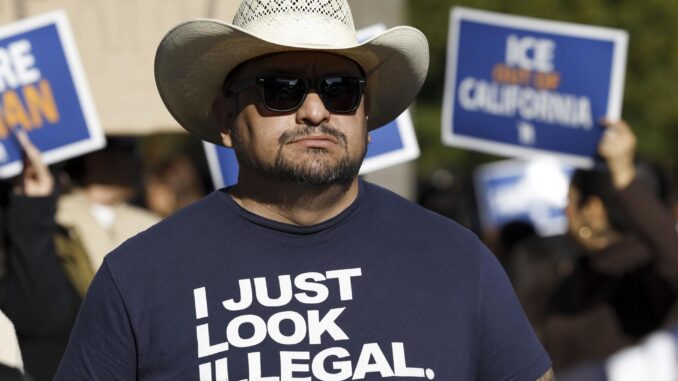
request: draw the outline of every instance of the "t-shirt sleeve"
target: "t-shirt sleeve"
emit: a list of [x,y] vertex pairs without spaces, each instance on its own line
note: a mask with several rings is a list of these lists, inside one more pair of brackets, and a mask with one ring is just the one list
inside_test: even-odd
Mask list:
[[62,381],[85,380],[89,381],[106,380],[136,380],[136,346],[130,320],[122,297],[117,287],[106,262],[104,262],[91,284],[79,313],[66,350],[54,381]]
[[504,271],[492,253],[483,246],[480,263],[480,304],[479,308],[480,324],[480,337],[477,380],[496,380],[534,381],[547,372],[551,365],[550,360],[533,331],[520,305],[509,281]]

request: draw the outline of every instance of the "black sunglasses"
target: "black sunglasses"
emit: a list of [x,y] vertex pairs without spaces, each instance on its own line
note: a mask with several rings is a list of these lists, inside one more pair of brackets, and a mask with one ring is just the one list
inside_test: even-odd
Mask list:
[[365,78],[346,76],[327,76],[316,79],[315,81],[292,75],[266,75],[254,78],[241,80],[231,85],[224,84],[224,92],[227,97],[241,92],[253,86],[260,86],[264,106],[270,111],[283,113],[295,111],[302,105],[310,88],[315,88],[326,108],[331,112],[338,113],[350,113],[356,110],[360,103],[366,83]]

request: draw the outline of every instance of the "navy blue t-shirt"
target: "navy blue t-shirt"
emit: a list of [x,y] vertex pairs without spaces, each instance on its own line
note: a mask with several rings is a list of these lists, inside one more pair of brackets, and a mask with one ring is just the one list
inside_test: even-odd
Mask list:
[[189,380],[212,381],[241,380],[257,381],[434,379],[439,380],[536,380],[550,368],[550,361],[527,322],[506,277],[493,255],[467,230],[388,191],[361,181],[357,200],[338,216],[315,226],[302,227],[269,221],[242,208],[222,189],[126,242],[106,257],[86,296],[56,380]]

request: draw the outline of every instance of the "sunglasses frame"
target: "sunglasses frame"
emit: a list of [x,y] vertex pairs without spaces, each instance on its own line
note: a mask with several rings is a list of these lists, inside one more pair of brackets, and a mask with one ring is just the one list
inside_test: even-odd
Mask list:
[[[225,83],[223,89],[224,94],[228,97],[237,94],[254,86],[259,86],[260,90],[261,102],[267,110],[278,113],[285,113],[294,112],[302,106],[310,90],[315,89],[326,109],[331,112],[341,114],[348,114],[357,110],[360,105],[365,89],[367,82],[364,77],[353,76],[333,75],[325,76],[314,79],[310,79],[300,76],[285,74],[271,74],[269,75],[263,75],[252,78],[244,79],[231,84]],[[271,107],[266,102],[264,83],[267,79],[276,77],[301,80],[305,87],[305,91],[299,102],[293,107],[286,109],[278,109]],[[359,92],[355,106],[348,110],[338,110],[329,106],[325,100],[323,94],[318,89],[321,82],[330,78],[345,78],[358,80]]]

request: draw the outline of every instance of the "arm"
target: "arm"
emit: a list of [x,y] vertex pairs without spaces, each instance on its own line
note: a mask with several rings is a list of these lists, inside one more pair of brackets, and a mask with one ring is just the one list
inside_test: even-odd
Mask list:
[[11,199],[8,209],[8,271],[3,309],[14,322],[19,336],[28,336],[67,337],[80,304],[80,298],[68,281],[57,258],[53,239],[56,226],[53,219],[55,207],[55,197],[31,198],[15,195]]
[[658,272],[675,286],[678,278],[678,235],[675,230],[675,223],[669,211],[652,192],[637,181],[635,167],[633,163],[636,145],[636,138],[629,126],[623,121],[605,121],[606,130],[599,145],[599,153],[607,161],[613,184],[617,190],[621,208],[632,224],[635,230],[651,247],[656,256]]
[[56,229],[54,219],[56,198],[54,194],[54,180],[49,170],[42,160],[39,151],[30,142],[24,133],[18,132],[17,139],[21,144],[24,154],[24,169],[19,179],[19,183],[14,192],[10,194],[10,201],[7,209],[8,273],[5,286],[4,310],[14,322],[19,336],[28,336],[67,337],[79,306],[80,299],[66,278],[57,257],[53,239]]

